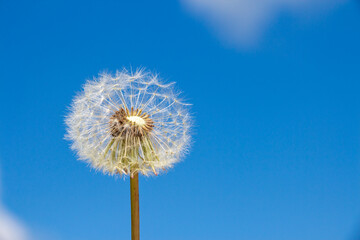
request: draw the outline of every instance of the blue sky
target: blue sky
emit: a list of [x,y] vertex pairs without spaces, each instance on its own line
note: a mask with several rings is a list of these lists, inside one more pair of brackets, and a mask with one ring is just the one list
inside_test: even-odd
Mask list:
[[199,0],[163,1],[2,1],[0,3],[0,102],[0,163],[1,173],[0,234],[8,234],[7,240],[65,240],[130,239],[129,179],[117,179],[94,172],[77,159],[63,138],[65,133],[64,117],[71,100],[84,82],[104,70],[112,72],[123,67],[144,67],[159,73],[165,81],[175,81],[188,101],[193,103],[192,111],[195,118],[194,143],[188,157],[165,175],[140,178],[141,239],[173,239],[320,240],[360,240],[360,43],[360,4],[355,1],[270,0],[248,8],[250,1],[203,1]]

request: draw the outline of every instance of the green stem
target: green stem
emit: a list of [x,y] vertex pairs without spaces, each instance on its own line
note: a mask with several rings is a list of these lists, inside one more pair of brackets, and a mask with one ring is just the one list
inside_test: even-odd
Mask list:
[[138,172],[134,173],[132,177],[130,177],[130,186],[131,206],[131,226],[132,240],[140,240],[140,233],[139,204],[139,196],[138,177]]

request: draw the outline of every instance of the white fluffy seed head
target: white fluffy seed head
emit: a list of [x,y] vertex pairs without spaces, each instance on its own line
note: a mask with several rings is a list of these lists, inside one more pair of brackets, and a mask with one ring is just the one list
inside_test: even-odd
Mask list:
[[82,92],[75,97],[71,106],[70,112],[66,118],[67,130],[67,138],[72,141],[72,147],[78,154],[81,160],[85,160],[94,168],[102,170],[104,173],[126,175],[139,172],[145,175],[152,173],[156,174],[173,166],[187,152],[190,142],[190,136],[191,118],[188,111],[189,104],[182,102],[174,91],[173,84],[163,84],[156,75],[140,70],[133,73],[118,70],[115,75],[104,73],[100,74],[98,78],[88,81],[84,86]]

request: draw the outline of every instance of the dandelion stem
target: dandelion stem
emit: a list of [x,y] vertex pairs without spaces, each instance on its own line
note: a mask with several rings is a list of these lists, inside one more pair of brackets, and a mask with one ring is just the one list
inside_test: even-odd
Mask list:
[[139,211],[139,196],[138,177],[138,172],[132,174],[134,175],[130,177],[130,185],[131,205],[131,226],[132,240],[139,240],[140,238],[140,230]]

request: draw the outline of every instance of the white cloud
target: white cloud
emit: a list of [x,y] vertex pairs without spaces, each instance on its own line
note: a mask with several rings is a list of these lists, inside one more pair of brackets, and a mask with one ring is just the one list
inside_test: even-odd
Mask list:
[[[54,240],[61,239],[57,235],[48,231],[44,231],[43,229],[38,230],[30,229],[24,224],[6,208],[2,202],[1,185],[1,179],[0,181],[0,240]],[[1,178],[1,173],[0,177]]]
[[1,193],[1,179],[0,181],[0,240],[29,240],[29,236],[27,231],[23,224],[10,213],[3,205],[1,201],[2,194]]
[[181,0],[189,10],[204,19],[215,31],[222,39],[231,44],[240,47],[247,47],[256,44],[265,31],[274,21],[282,13],[299,14],[304,13],[304,15],[312,11],[321,11],[329,9],[346,0]]
[[0,239],[3,240],[28,240],[28,236],[27,232],[22,224],[4,208],[5,207],[0,206]]

